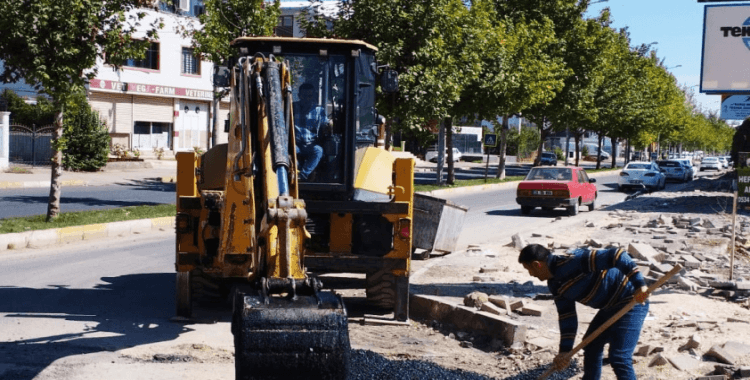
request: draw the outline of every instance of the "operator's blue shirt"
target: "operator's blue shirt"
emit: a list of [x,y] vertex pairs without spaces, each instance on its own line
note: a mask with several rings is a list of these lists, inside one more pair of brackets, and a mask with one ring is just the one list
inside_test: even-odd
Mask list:
[[298,146],[305,147],[315,143],[321,126],[326,124],[328,120],[324,107],[316,106],[305,114],[301,112],[294,115],[295,125],[295,139]]
[[578,325],[575,303],[576,301],[588,306],[599,309],[622,307],[632,299],[635,289],[645,286],[645,281],[637,266],[624,249],[610,248],[612,249],[593,250],[581,248],[565,255],[550,255],[547,261],[552,277],[548,281],[548,287],[554,297],[558,313],[561,338],[560,343],[560,352],[570,351],[573,347]]

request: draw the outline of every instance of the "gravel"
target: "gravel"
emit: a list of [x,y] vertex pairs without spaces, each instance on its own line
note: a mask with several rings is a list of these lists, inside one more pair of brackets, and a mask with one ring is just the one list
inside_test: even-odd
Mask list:
[[[409,360],[389,359],[379,354],[366,350],[352,350],[351,356],[349,380],[400,380],[409,379],[458,380],[488,380],[493,378],[471,372],[458,369],[448,369],[427,361],[417,360]],[[516,380],[535,379],[544,372],[546,368],[541,367],[536,369],[522,372],[513,376],[505,378],[505,380]],[[575,361],[569,368],[548,378],[552,380],[568,379],[580,372]]]

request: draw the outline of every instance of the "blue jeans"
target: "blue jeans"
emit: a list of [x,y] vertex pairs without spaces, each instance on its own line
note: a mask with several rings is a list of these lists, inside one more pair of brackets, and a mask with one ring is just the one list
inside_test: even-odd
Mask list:
[[323,150],[321,146],[313,144],[301,147],[300,145],[295,146],[298,160],[299,172],[299,176],[300,180],[307,180],[311,173],[317,166],[323,155]]
[[[636,376],[632,364],[632,356],[637,343],[644,320],[648,312],[649,305],[648,301],[644,304],[637,304],[627,313],[584,348],[584,373],[583,380],[600,380],[603,355],[604,344],[609,344],[609,360],[618,380],[635,380]],[[618,312],[617,308],[601,309],[595,316],[586,333],[586,337],[594,331],[612,316]]]

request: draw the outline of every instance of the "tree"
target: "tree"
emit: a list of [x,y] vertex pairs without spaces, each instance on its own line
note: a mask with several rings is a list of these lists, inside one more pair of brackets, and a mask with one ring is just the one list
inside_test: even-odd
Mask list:
[[46,220],[51,221],[59,214],[61,190],[59,179],[62,173],[62,161],[63,110],[74,94],[83,92],[88,81],[96,75],[97,60],[105,60],[116,68],[120,67],[126,58],[143,58],[150,39],[157,37],[156,31],[161,25],[161,20],[152,16],[149,30],[144,33],[138,33],[139,39],[135,39],[136,31],[148,13],[136,9],[149,6],[154,2],[147,0],[80,0],[56,1],[4,0],[0,4],[0,57],[4,62],[4,69],[0,76],[4,83],[15,82],[22,78],[50,96],[56,109],[54,143],[55,154],[52,163],[50,194]]
[[451,116],[451,109],[459,99],[464,86],[479,75],[481,64],[479,56],[482,47],[474,44],[482,35],[474,24],[484,8],[470,9],[460,0],[361,0],[350,2],[340,2],[340,10],[336,19],[318,17],[303,25],[310,37],[334,37],[364,40],[380,48],[377,54],[379,63],[399,71],[399,92],[390,99],[379,99],[378,111],[390,119],[399,118],[401,128],[421,128],[432,120],[442,120]]
[[110,139],[107,126],[100,118],[98,112],[92,110],[84,94],[78,94],[72,98],[72,106],[66,108],[64,118],[64,131],[63,135],[64,147],[63,165],[67,170],[95,171],[106,165],[108,160]]
[[[212,62],[215,68],[225,63],[231,55],[230,44],[235,38],[246,36],[270,36],[274,34],[274,28],[278,23],[278,18],[280,14],[280,5],[278,0],[271,3],[264,0],[204,0],[205,13],[199,16],[200,26],[189,20],[183,25],[183,34],[187,37],[193,39],[193,47],[197,55]],[[218,102],[226,95],[228,91],[220,91],[214,86],[213,101],[213,129],[211,133],[211,145],[215,145],[217,133]]]

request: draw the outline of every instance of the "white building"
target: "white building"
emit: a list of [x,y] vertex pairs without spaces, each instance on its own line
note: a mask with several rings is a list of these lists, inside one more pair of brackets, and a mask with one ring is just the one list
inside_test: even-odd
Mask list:
[[[92,108],[98,111],[109,128],[113,143],[119,143],[131,149],[147,150],[163,148],[175,151],[191,150],[195,147],[206,149],[212,126],[213,63],[196,59],[191,46],[191,40],[182,36],[178,31],[180,24],[198,21],[194,16],[203,9],[200,0],[182,0],[177,7],[160,2],[162,11],[145,10],[147,17],[140,23],[147,27],[157,16],[163,19],[164,27],[158,31],[158,41],[152,42],[144,60],[130,60],[117,72],[103,60],[99,60],[96,77],[90,81],[89,98]],[[228,113],[229,102],[221,102],[217,121],[221,126]],[[217,142],[226,142],[226,135],[220,126]],[[135,33],[134,38],[145,38],[145,30]]]

